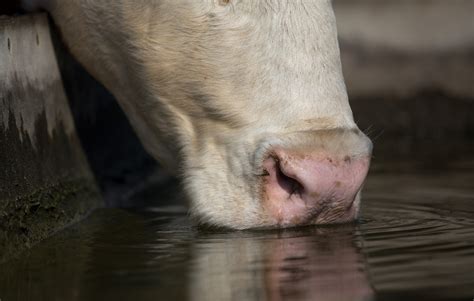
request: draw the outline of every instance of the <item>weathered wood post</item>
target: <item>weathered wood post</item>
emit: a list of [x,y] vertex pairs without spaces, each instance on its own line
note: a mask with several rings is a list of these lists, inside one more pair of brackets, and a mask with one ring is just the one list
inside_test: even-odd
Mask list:
[[52,44],[46,14],[15,17],[0,17],[0,262],[50,235],[66,225],[83,217],[102,203],[96,184],[78,138],[65,94]]

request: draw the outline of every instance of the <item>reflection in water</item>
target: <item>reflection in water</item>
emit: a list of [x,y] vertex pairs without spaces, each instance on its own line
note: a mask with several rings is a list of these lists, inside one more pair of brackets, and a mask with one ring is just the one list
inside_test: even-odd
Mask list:
[[367,300],[373,295],[364,271],[364,261],[354,244],[354,226],[317,229],[288,230],[283,232],[255,234],[244,236],[220,238],[202,238],[195,246],[194,268],[190,285],[190,295],[196,300]]
[[5,300],[93,300],[133,298],[139,300],[279,300],[290,298],[294,300],[367,300],[373,293],[364,272],[364,260],[354,243],[356,226],[331,227],[319,229],[307,228],[299,230],[219,233],[201,232],[187,225],[184,214],[157,213],[135,214],[108,209],[97,212],[85,223],[70,229],[43,243],[17,261],[1,266],[0,291]]
[[16,260],[0,265],[0,297],[1,301],[18,300],[273,300],[454,300],[472,300],[474,292],[474,173],[466,171],[455,173],[431,174],[376,174],[369,178],[364,195],[362,218],[359,224],[317,228],[313,227],[279,231],[209,232],[192,228],[183,209],[169,208],[144,212],[135,212],[112,209],[99,210],[86,221],[59,233],[23,254]]

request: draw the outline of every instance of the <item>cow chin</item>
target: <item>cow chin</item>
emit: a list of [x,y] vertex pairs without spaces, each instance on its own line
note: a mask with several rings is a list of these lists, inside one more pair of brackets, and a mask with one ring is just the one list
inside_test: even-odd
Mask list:
[[187,168],[185,185],[191,198],[191,214],[200,224],[235,229],[264,228],[283,228],[299,226],[344,223],[352,221],[358,217],[362,188],[369,168],[372,146],[370,140],[357,129],[333,129],[331,130],[302,131],[281,135],[266,134],[263,138],[253,139],[254,143],[239,141],[204,151],[199,162],[188,163],[196,168]]
[[198,161],[193,157],[195,161],[187,163],[191,168],[185,167],[184,186],[190,198],[190,215],[200,226],[236,229],[261,228],[269,225],[260,201],[258,197],[258,193],[262,181],[254,173],[254,168],[249,161],[247,156],[240,155],[236,152],[218,151],[212,151],[208,150]]

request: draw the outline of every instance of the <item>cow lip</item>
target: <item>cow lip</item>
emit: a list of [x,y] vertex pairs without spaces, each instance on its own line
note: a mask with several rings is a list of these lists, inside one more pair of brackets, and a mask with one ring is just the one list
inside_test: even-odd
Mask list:
[[333,225],[349,223],[355,221],[357,217],[358,211],[355,205],[357,198],[357,194],[353,201],[349,205],[339,208],[344,208],[343,210],[339,210],[337,215],[331,214],[338,207],[334,207],[325,203],[330,203],[330,201],[323,202],[323,204],[319,204],[319,206],[313,206],[312,208],[308,208],[308,214],[300,217],[295,217],[287,219],[283,218],[275,219],[275,226],[280,227],[297,227],[317,225]]

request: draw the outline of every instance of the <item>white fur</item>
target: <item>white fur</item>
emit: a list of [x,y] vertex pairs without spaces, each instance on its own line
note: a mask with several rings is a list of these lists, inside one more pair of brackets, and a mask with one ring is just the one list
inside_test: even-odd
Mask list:
[[[181,173],[191,200],[191,213],[206,223],[237,228],[272,226],[260,203],[258,174],[262,172],[259,160],[267,150],[275,145],[285,146],[289,142],[281,137],[290,137],[293,132],[336,128],[347,129],[356,128],[348,102],[341,70],[335,20],[330,0],[231,0],[228,4],[220,0],[117,0],[105,1],[83,0],[27,0],[29,7],[46,7],[52,15],[72,53],[85,67],[115,95],[147,150],[170,171]],[[306,138],[297,140],[301,146],[311,142]]]

